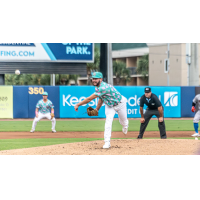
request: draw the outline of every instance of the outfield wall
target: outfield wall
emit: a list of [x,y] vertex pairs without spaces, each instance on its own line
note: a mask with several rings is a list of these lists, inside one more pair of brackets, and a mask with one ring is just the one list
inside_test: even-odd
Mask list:
[[55,117],[58,118],[60,117],[59,100],[59,86],[33,86],[13,86],[13,118],[34,118],[35,114],[35,110],[37,102],[41,99],[42,99],[42,93],[45,91],[47,91],[49,95],[48,97],[53,103],[55,107]]
[[[55,114],[56,118],[89,118],[86,113],[86,108],[89,106],[96,107],[98,100],[94,100],[88,104],[80,107],[78,112],[74,112],[74,106],[79,102],[94,93],[94,86],[0,86],[1,93],[0,100],[0,118],[34,118],[35,114],[35,107],[38,101],[38,100],[42,99],[42,95],[43,91],[47,91],[49,95],[48,97],[53,103],[55,107]],[[152,92],[158,96],[161,102],[164,107],[164,116],[172,118],[189,117],[193,117],[194,113],[191,112],[192,100],[196,94],[200,93],[200,87],[168,87],[162,86],[160,87],[151,87]],[[144,90],[145,86],[114,86],[122,95],[126,97],[128,101],[127,106],[127,110],[128,118],[136,118],[140,117],[139,108],[140,101],[140,97],[144,94]],[[105,105],[103,105],[99,112],[99,116],[93,118],[105,118]],[[115,118],[119,117],[116,113]]]

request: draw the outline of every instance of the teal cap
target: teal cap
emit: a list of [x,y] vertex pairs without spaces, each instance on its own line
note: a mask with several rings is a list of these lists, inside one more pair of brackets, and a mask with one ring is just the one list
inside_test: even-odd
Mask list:
[[103,74],[100,72],[93,72],[91,77],[94,78],[103,78]]
[[44,96],[48,96],[48,93],[47,92],[43,92],[42,96],[43,95]]

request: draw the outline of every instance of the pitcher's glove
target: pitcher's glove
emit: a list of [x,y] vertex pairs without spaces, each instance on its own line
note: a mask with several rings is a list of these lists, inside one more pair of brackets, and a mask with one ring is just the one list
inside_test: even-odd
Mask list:
[[87,110],[87,114],[90,116],[98,116],[98,111],[92,108],[93,107],[88,107]]
[[49,114],[51,115],[51,119],[55,118],[54,117],[54,113]]

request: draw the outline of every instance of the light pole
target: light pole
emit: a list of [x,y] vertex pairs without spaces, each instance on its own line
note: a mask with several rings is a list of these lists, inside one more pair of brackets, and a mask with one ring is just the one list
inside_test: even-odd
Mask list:
[[113,85],[113,72],[112,57],[112,43],[108,43],[107,46],[107,68],[108,82],[110,85]]
[[189,80],[190,82],[190,77],[189,79],[190,75],[190,71],[191,57],[191,43],[186,43],[186,63],[188,64],[187,77],[187,85],[188,87],[190,85]]
[[170,85],[169,72],[169,68],[170,64],[169,60],[170,54],[170,43],[168,43],[168,52],[167,50],[168,58],[167,66],[168,64],[167,69],[168,69],[167,72],[168,70],[167,75],[167,85],[169,86]]
[[50,82],[51,86],[55,86],[55,74],[51,74],[50,77],[50,81],[51,83]]

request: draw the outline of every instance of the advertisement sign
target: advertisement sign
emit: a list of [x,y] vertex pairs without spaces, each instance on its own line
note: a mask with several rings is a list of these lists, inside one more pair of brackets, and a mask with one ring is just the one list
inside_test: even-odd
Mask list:
[[[89,103],[85,105],[79,107],[79,109],[77,113],[74,109],[74,106],[81,101],[93,94],[95,90],[95,87],[91,86],[60,86],[60,118],[89,118],[89,117],[86,112],[87,107],[92,106],[90,107],[96,108],[98,101],[98,99],[93,100]],[[99,112],[99,116],[92,118],[104,118],[105,116],[105,104],[103,104],[102,107]]]
[[[162,104],[164,108],[164,117],[181,117],[181,88],[179,87],[151,87],[152,93],[153,93],[158,97]],[[144,91],[145,87],[140,86],[134,87],[136,86],[130,86],[126,87],[120,86],[116,86],[118,87],[115,87],[122,95],[126,97],[128,101],[127,106],[127,113],[129,118],[137,118],[141,117],[140,112],[140,99],[143,94],[144,96]],[[145,105],[144,108],[144,112],[146,108],[146,106]]]
[[[88,118],[87,114],[85,113],[88,106],[95,108],[99,100],[96,99],[86,105],[79,107],[79,111],[75,113],[74,106],[87,97],[94,93],[96,87],[90,86],[80,86],[82,87],[76,86],[71,87],[69,86],[60,86],[60,118]],[[157,95],[161,102],[164,108],[164,117],[181,117],[181,87],[151,87],[153,93]],[[145,87],[139,86],[116,86],[115,88],[124,96],[128,99],[127,106],[127,110],[128,118],[141,118],[140,111],[140,99],[144,92]],[[105,105],[103,105],[99,112],[99,116],[97,118],[105,118]],[[146,107],[145,105],[144,110],[145,112]],[[118,117],[116,113],[115,117]]]
[[15,62],[25,62],[29,61],[36,62],[82,62],[84,63],[89,62],[93,62],[94,58],[94,44],[92,43],[0,43],[0,61]]
[[0,118],[13,118],[13,87],[11,86],[0,86],[0,92],[1,90],[0,99]]

